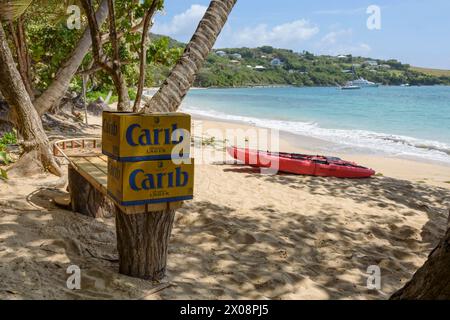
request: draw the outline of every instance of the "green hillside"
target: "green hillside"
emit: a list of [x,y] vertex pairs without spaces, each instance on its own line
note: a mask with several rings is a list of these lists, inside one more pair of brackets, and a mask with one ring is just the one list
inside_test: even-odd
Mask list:
[[415,67],[411,67],[412,70],[426,74],[433,76],[442,77],[450,77],[450,70],[433,69],[427,68]]
[[[306,86],[330,86],[341,85],[354,78],[353,69],[357,77],[363,77],[368,80],[386,85],[399,85],[408,83],[412,85],[427,85],[450,84],[450,74],[433,74],[412,68],[408,65],[395,60],[379,60],[361,57],[343,56],[338,57],[326,56],[316,56],[308,52],[297,53],[290,50],[263,47],[253,49],[245,48],[223,49],[217,50],[209,56],[206,63],[197,78],[196,85],[202,87],[229,87],[252,86],[281,85]],[[281,61],[281,65],[273,65],[274,58]],[[220,56],[221,51],[226,52]]]
[[[396,60],[381,60],[364,57],[342,56],[337,57],[331,56],[317,56],[306,51],[298,53],[291,50],[281,49],[266,46],[257,48],[228,48],[215,50],[211,53],[197,77],[194,85],[198,87],[234,87],[257,86],[276,86],[280,85],[299,86],[331,86],[342,85],[356,77],[362,77],[368,80],[385,85],[399,85],[403,84],[418,85],[450,85],[450,71],[419,68],[404,64]],[[153,85],[160,85],[163,80],[170,70],[170,66],[163,67],[151,67],[149,81],[153,81]],[[157,45],[157,47],[184,48],[185,44],[161,35],[151,35],[155,43],[165,42],[165,46]],[[278,66],[270,63],[276,58],[281,62]]]

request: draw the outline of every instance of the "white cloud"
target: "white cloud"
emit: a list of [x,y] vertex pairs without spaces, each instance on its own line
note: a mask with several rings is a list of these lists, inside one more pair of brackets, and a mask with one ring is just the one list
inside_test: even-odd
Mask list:
[[153,28],[152,32],[169,36],[176,38],[178,40],[186,41],[192,36],[196,29],[201,19],[205,13],[208,7],[201,5],[197,4],[193,4],[189,9],[182,13],[174,16],[169,23],[164,23],[160,24],[156,22]]
[[321,43],[324,45],[333,45],[337,43],[340,37],[350,37],[354,34],[353,33],[352,29],[344,29],[342,30],[332,31],[327,34],[321,39]]
[[229,46],[239,46],[254,47],[266,45],[270,45],[276,47],[298,47],[303,42],[310,39],[319,33],[320,29],[305,19],[303,19],[279,25],[272,28],[265,24],[261,24],[254,27],[248,27],[244,28],[238,32],[231,32],[231,30],[225,32],[220,42],[228,45]]
[[[269,27],[266,23],[251,27],[244,27],[237,30],[226,24],[217,42],[216,47],[242,47],[240,46],[253,47],[268,45],[278,47],[295,49],[303,47],[305,41],[309,40],[319,33],[320,30],[318,26],[311,24],[308,20],[302,19],[301,19],[271,27]],[[188,41],[194,32],[208,7],[194,3],[190,8],[183,12],[174,16],[170,21],[163,23],[156,22],[152,30],[155,33],[170,36],[180,41]]]
[[351,29],[341,29],[339,30],[332,31],[325,35],[321,39],[316,45],[317,50],[322,54],[334,55],[345,54],[351,54],[357,56],[359,55],[363,56],[369,54],[372,48],[366,43],[361,43],[355,44],[352,42],[353,30]]

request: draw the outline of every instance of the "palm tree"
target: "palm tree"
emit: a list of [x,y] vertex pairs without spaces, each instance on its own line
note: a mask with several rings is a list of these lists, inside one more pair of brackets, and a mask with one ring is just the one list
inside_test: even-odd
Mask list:
[[0,19],[3,20],[14,20],[21,16],[31,5],[33,1],[34,0],[18,0],[14,1],[6,0],[1,0],[0,3]]
[[162,86],[152,99],[147,103],[143,109],[144,112],[173,112],[178,109],[187,93],[191,87],[199,70],[213,47],[237,0],[212,0],[210,5],[206,12],[180,60],[173,69],[171,73]]

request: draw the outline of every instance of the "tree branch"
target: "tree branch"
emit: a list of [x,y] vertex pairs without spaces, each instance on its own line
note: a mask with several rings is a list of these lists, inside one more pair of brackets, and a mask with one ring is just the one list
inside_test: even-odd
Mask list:
[[141,42],[141,46],[139,54],[140,58],[140,70],[138,86],[137,94],[133,108],[133,112],[138,112],[140,107],[143,91],[145,85],[147,57],[147,42],[149,34],[148,35],[149,31],[152,26],[152,20],[158,8],[159,0],[153,0],[152,5],[146,13],[143,19],[144,24],[143,29]]

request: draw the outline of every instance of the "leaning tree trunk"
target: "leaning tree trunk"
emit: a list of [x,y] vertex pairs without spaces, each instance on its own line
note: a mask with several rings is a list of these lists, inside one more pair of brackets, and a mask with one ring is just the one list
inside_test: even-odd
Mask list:
[[144,108],[144,112],[173,112],[178,109],[187,93],[191,87],[199,70],[213,47],[216,40],[226,22],[228,17],[237,1],[238,0],[212,0],[210,5],[191,40],[187,46],[183,55],[180,60],[176,65],[169,76],[160,89]]
[[406,284],[404,288],[395,293],[391,298],[393,300],[450,300],[450,215],[449,218],[449,227],[443,239],[439,244],[432,252],[423,266],[416,272],[411,281]]
[[[57,73],[52,83],[44,93],[35,100],[34,104],[40,115],[42,115],[49,110],[58,107],[58,106],[68,89],[71,81],[73,78],[91,47],[92,41],[89,27],[87,27],[68,60],[64,64]],[[108,0],[103,0],[96,13],[96,18],[99,25],[103,24],[108,15]]]
[[11,34],[15,48],[17,60],[18,68],[20,74],[23,82],[31,99],[34,100],[34,89],[32,84],[31,65],[31,60],[27,45],[26,38],[24,20],[23,15],[18,18],[16,25],[12,20],[10,23],[10,28]]
[[45,132],[40,118],[30,99],[17,68],[10,50],[2,24],[0,22],[0,90],[13,111],[16,124],[20,134],[24,139],[23,147],[24,153],[21,160],[16,165],[21,166],[22,173],[27,172],[24,169],[34,164],[31,160],[38,159],[43,168],[61,177],[62,173],[51,152],[49,141]]
[[[159,212],[145,214],[127,215],[121,212],[116,215],[116,223],[118,242],[118,249],[120,257],[120,272],[127,275],[152,280],[159,280],[164,277],[167,263],[167,253],[171,231],[173,226],[175,211],[167,209]],[[213,46],[231,11],[237,0],[213,0],[191,41],[188,45],[184,54],[163,86],[151,101],[149,105],[145,107],[145,112],[162,111],[176,111],[179,107],[183,98],[193,83],[196,74]]]

